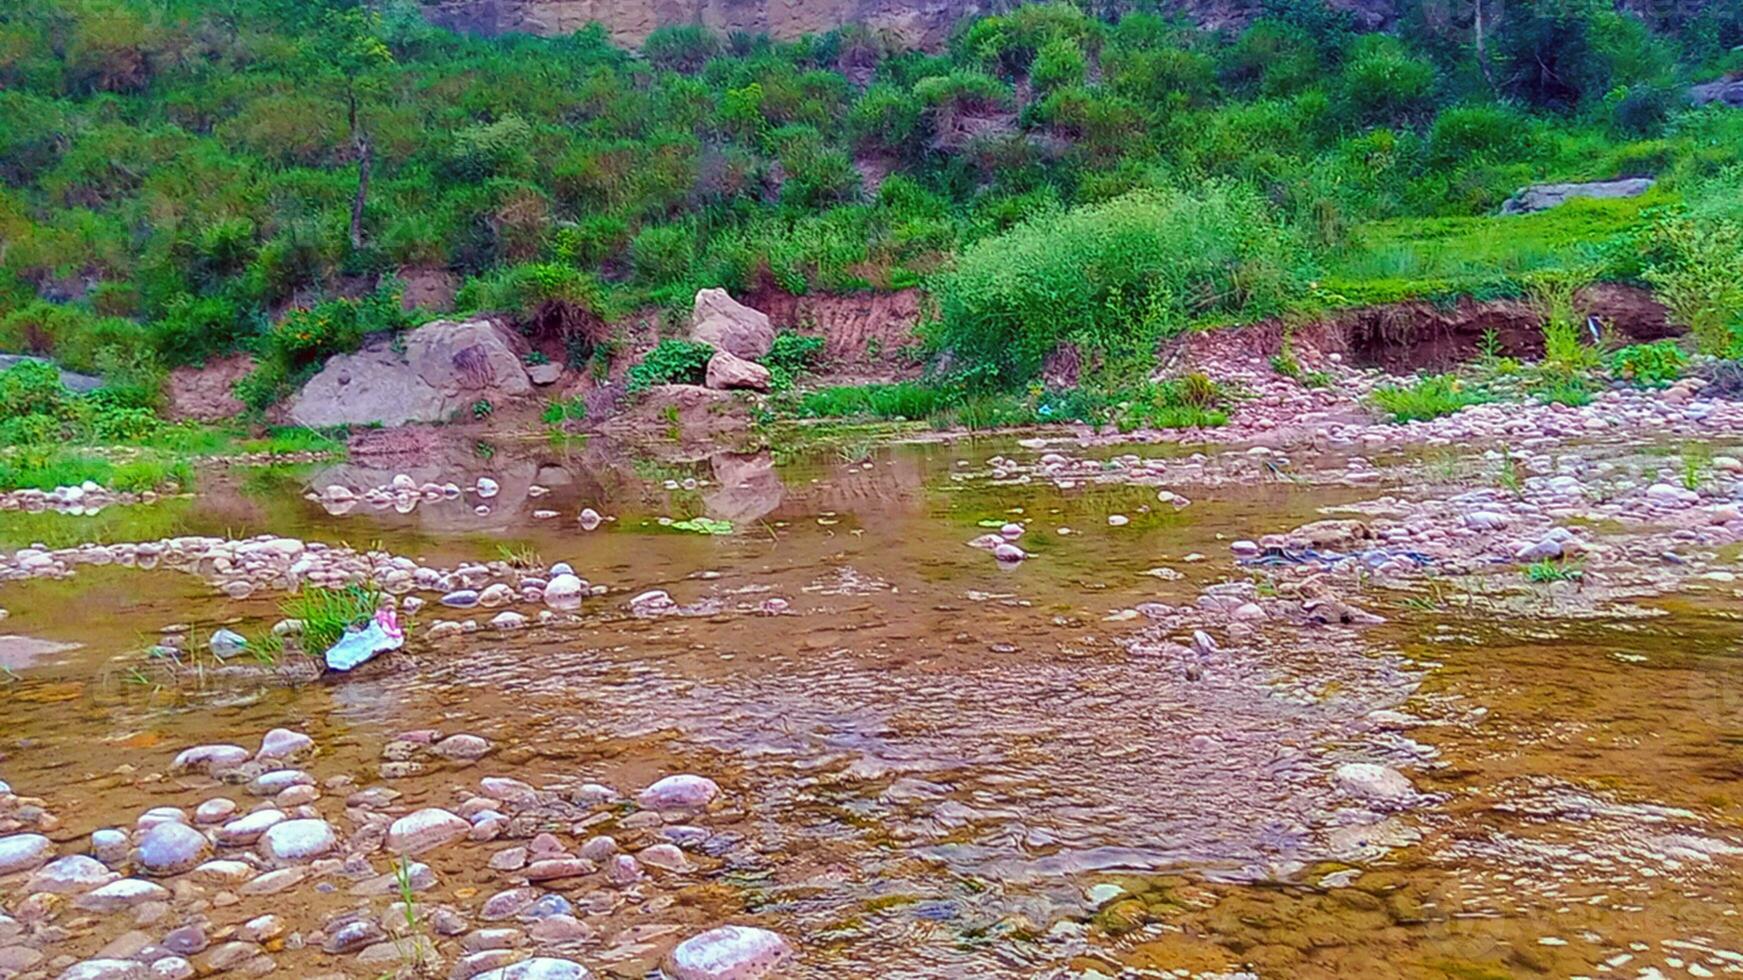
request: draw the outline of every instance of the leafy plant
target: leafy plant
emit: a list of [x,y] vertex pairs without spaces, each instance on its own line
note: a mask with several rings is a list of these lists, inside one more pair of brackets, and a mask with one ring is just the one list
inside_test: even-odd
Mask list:
[[715,350],[707,344],[671,338],[660,341],[640,362],[628,369],[627,390],[633,394],[659,384],[700,384],[704,381],[707,365]]
[[576,396],[566,399],[551,399],[541,414],[541,420],[548,426],[560,426],[565,423],[585,421],[587,417],[586,399],[582,396]]
[[1652,343],[1624,346],[1610,355],[1609,368],[1612,375],[1641,387],[1658,388],[1666,386],[1680,378],[1687,363],[1687,358],[1672,340],[1663,340]]
[[1375,405],[1391,416],[1392,421],[1400,423],[1415,420],[1425,421],[1451,414],[1470,406],[1494,400],[1484,392],[1468,386],[1452,375],[1424,376],[1408,386],[1383,385],[1375,389],[1371,397]]
[[1581,580],[1584,576],[1583,563],[1564,563],[1547,558],[1530,564],[1524,569],[1524,575],[1529,582],[1540,584]]

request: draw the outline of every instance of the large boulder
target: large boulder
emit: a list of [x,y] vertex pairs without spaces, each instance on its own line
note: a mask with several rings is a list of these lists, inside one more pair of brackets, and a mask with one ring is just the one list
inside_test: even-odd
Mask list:
[[735,355],[721,348],[710,359],[706,368],[706,387],[718,390],[752,390],[765,392],[770,389],[772,379],[770,370],[761,364]]
[[314,427],[444,421],[480,400],[510,399],[531,393],[533,387],[518,353],[518,338],[491,320],[435,321],[406,334],[403,355],[382,341],[353,354],[333,356],[290,402],[287,414],[297,423]]
[[723,289],[702,289],[695,297],[691,320],[690,338],[747,360],[755,360],[767,355],[772,347],[775,331],[768,315],[734,301]]
[[1638,197],[1654,186],[1652,178],[1629,178],[1619,180],[1579,183],[1546,184],[1526,186],[1502,204],[1502,214],[1520,214],[1536,212],[1556,207],[1576,198],[1608,199]]

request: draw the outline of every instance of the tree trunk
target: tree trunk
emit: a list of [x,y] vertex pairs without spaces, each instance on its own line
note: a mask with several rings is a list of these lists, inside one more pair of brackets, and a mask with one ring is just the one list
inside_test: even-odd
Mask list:
[[1484,12],[1484,0],[1474,0],[1474,42],[1476,59],[1485,80],[1493,95],[1498,93],[1487,51]]
[[358,156],[358,186],[352,205],[350,225],[350,240],[354,250],[361,250],[363,246],[363,220],[372,164],[372,146],[367,133],[359,129],[354,141]]
[[352,206],[350,225],[350,241],[354,251],[360,251],[363,246],[363,218],[372,163],[372,146],[367,133],[359,124],[356,92],[354,88],[347,92],[348,121],[358,161],[358,185]]

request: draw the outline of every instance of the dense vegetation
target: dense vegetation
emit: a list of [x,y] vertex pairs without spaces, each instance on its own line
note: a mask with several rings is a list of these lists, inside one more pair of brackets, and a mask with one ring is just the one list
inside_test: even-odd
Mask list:
[[[790,43],[676,27],[657,31],[638,53],[613,47],[596,27],[561,38],[468,39],[427,27],[408,0],[360,6],[352,0],[37,0],[0,17],[0,349],[39,352],[120,381],[145,408],[162,368],[245,347],[262,362],[242,391],[252,405],[268,405],[329,354],[414,321],[401,312],[394,276],[438,268],[461,277],[460,308],[505,311],[526,331],[560,334],[576,361],[609,337],[611,320],[643,304],[682,307],[698,287],[840,291],[928,284],[939,303],[928,337],[957,376],[1009,386],[1029,379],[1059,340],[1078,341],[1097,369],[1128,380],[1155,338],[1192,325],[1405,297],[1520,293],[1544,272],[1650,283],[1712,353],[1736,354],[1743,293],[1743,111],[1686,108],[1685,84],[1743,67],[1743,8],[1715,2],[1690,21],[1647,24],[1598,0],[1519,0],[1479,39],[1471,23],[1407,18],[1393,35],[1362,35],[1313,0],[1271,0],[1266,15],[1241,31],[1211,33],[1141,8],[1102,19],[1060,2],[964,24],[943,54],[898,50],[861,28]],[[1577,203],[1536,216],[1497,217],[1497,206],[1526,182],[1656,175],[1647,198]],[[661,371],[694,370],[676,347]]]

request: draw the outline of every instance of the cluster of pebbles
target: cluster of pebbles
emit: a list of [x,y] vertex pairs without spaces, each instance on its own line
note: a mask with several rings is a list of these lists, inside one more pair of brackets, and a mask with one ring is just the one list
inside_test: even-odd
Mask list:
[[[495,748],[477,734],[407,731],[383,748],[382,783],[359,788],[350,775],[318,776],[304,767],[320,757],[312,737],[276,728],[253,750],[230,744],[200,745],[178,753],[160,784],[205,796],[195,807],[157,806],[140,813],[130,827],[105,827],[74,837],[43,801],[0,787],[0,978],[75,980],[172,980],[213,975],[255,976],[288,968],[295,976],[428,975],[467,980],[574,980],[592,975],[583,962],[659,965],[675,980],[754,980],[794,955],[792,944],[769,930],[738,924],[697,930],[676,897],[725,869],[758,861],[739,835],[708,829],[712,814],[732,812],[717,783],[696,774],[667,775],[629,798],[596,782],[537,787],[507,776],[486,776],[445,806],[412,803],[388,783],[413,772],[418,758],[471,768]],[[442,879],[453,872],[469,881],[494,880],[496,889],[446,888]]]
[[[49,491],[32,488],[19,489],[0,494],[0,511],[55,512],[74,516],[95,514],[110,506],[156,502],[161,496],[157,491],[121,492],[107,489],[88,480],[78,485],[61,486]],[[164,487],[164,494],[174,494],[176,487]]]

